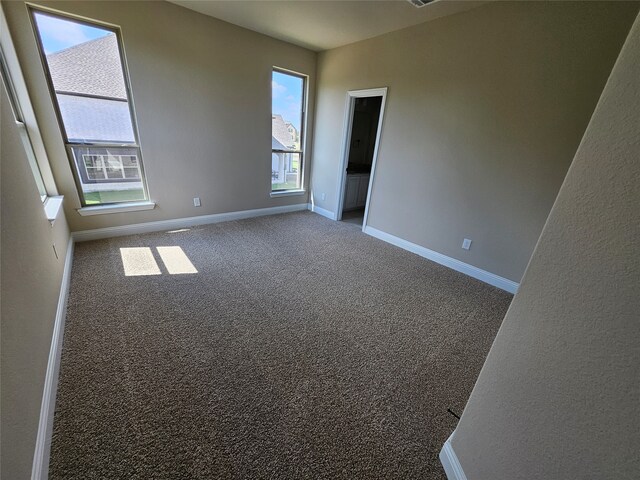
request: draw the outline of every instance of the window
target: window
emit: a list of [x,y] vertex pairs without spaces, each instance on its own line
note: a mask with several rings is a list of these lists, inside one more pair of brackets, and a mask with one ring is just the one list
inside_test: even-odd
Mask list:
[[31,169],[33,174],[40,197],[43,203],[47,200],[47,194],[41,172],[37,162],[35,152],[26,126],[24,120],[22,111],[19,104],[17,94],[8,71],[7,63],[2,49],[0,47],[0,73],[9,101],[12,111],[28,160]]
[[91,23],[32,8],[32,17],[52,96],[83,206],[99,205],[143,201],[148,199],[143,165],[131,100],[127,74],[122,54],[119,32],[116,28]]
[[272,161],[271,176],[272,192],[281,192],[302,189],[303,158],[305,107],[305,76],[274,69],[272,73]]
[[88,180],[92,181],[118,179],[141,180],[141,173],[136,155],[110,155],[108,154],[102,155],[83,154],[83,162]]

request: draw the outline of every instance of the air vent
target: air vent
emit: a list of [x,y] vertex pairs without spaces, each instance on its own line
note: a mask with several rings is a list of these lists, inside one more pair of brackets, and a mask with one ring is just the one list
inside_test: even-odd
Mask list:
[[430,3],[432,3],[437,0],[406,0],[414,6],[418,8],[424,7],[426,5]]

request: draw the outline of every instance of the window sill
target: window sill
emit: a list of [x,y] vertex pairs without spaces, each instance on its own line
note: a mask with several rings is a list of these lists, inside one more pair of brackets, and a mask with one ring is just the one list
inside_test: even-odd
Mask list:
[[290,190],[271,192],[270,196],[273,198],[274,197],[287,196],[298,196],[306,194],[306,190],[302,189],[298,189],[300,190]]
[[50,196],[46,198],[43,204],[46,217],[52,226],[53,225],[59,214],[62,208],[63,196]]
[[155,202],[145,201],[147,202],[135,202],[122,204],[102,205],[78,208],[77,211],[81,216],[87,216],[118,213],[149,210],[154,209],[156,205]]

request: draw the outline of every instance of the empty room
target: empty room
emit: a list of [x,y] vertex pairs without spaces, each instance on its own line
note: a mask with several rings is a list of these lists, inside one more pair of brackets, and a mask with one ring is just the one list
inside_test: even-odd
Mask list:
[[0,0],[0,262],[0,478],[5,479],[330,479],[543,480],[640,478],[640,92],[640,1],[272,0],[32,1]]

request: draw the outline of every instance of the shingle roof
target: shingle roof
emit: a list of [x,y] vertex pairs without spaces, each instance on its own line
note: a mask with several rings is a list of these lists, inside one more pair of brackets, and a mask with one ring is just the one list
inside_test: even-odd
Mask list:
[[58,94],[57,97],[68,138],[72,142],[92,142],[135,143],[135,138],[133,131],[128,103],[123,101]]
[[280,142],[273,136],[272,137],[272,150],[285,150],[288,148]]
[[275,140],[286,147],[286,149],[295,149],[295,140],[287,128],[286,124],[282,116],[278,114],[274,114],[276,115],[272,115],[272,135]]
[[67,92],[127,100],[127,97],[116,35],[111,33],[103,37],[80,44],[46,56],[55,90],[59,92]]

